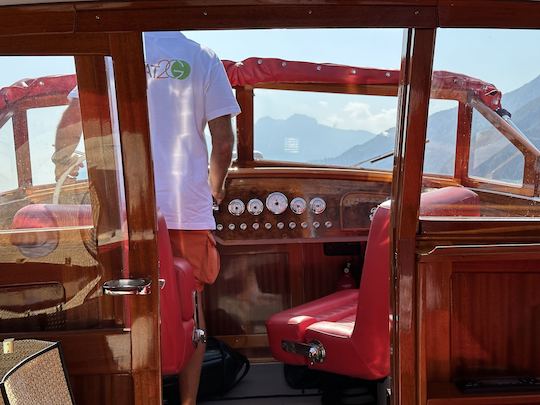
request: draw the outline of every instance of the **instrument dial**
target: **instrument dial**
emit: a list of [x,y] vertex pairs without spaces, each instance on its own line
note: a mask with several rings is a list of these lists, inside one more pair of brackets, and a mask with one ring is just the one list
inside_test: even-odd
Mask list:
[[228,205],[228,210],[230,214],[237,216],[241,215],[245,210],[245,204],[239,199],[233,199]]
[[320,214],[324,212],[326,208],[326,204],[325,200],[319,197],[314,197],[310,202],[310,207],[311,211],[315,214]]
[[258,199],[250,199],[247,205],[247,209],[250,214],[254,215],[258,215],[262,213],[264,207],[262,201]]
[[306,202],[303,198],[299,197],[295,197],[290,203],[290,207],[292,211],[296,214],[300,214],[304,213],[307,207],[307,203]]
[[288,205],[288,199],[283,193],[279,192],[273,192],[267,197],[266,202],[266,206],[269,211],[276,215],[283,213],[287,209]]

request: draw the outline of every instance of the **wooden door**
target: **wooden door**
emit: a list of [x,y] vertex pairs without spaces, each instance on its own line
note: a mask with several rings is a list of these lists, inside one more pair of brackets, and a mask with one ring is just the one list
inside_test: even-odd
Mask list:
[[[99,35],[52,35],[0,40],[0,53],[4,62],[14,66],[14,74],[34,78],[9,89],[0,113],[1,162],[7,169],[0,181],[0,337],[37,338],[61,342],[76,404],[148,404],[161,402],[159,330],[159,308],[154,191],[148,132],[143,55],[140,34]],[[60,128],[67,129],[66,142],[85,155],[77,177],[71,178],[72,171],[55,182],[55,164],[50,159],[60,143],[56,136]],[[104,282],[123,278],[146,279],[151,283],[149,295],[106,296],[102,289]],[[79,113],[64,118],[67,104]],[[66,97],[76,82],[79,96]],[[51,78],[50,74],[61,74],[60,78]]]

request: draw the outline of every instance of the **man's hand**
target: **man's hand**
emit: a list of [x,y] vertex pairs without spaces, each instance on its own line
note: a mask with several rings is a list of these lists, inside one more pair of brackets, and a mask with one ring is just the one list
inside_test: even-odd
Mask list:
[[60,160],[53,160],[55,167],[55,180],[57,181],[69,170],[68,176],[65,182],[74,181],[78,175],[80,169],[84,166],[82,162],[79,162],[80,156],[74,154],[68,157],[64,158]]
[[219,206],[224,199],[226,194],[226,191],[224,187],[223,188],[216,190],[212,190],[212,194],[213,198],[218,206]]

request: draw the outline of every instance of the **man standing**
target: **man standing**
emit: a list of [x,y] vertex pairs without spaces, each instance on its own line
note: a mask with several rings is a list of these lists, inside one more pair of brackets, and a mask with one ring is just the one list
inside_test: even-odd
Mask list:
[[[215,228],[215,221],[213,217],[213,199],[219,205],[225,196],[225,181],[231,161],[234,137],[230,119],[241,112],[222,64],[214,52],[187,38],[179,32],[155,32],[143,34],[148,85],[148,105],[156,190],[157,205],[166,219],[174,255],[184,258],[193,266],[198,296],[200,328],[205,328],[201,295],[205,284],[214,283],[219,271],[219,257],[212,232]],[[70,93],[71,101],[62,118],[57,130],[53,161],[56,165],[57,178],[71,166],[73,153],[81,135],[80,113],[77,88]],[[179,376],[182,405],[196,404],[201,368],[206,345],[201,342]],[[204,130],[208,123],[212,141],[212,152],[209,160]]]
[[[240,112],[222,63],[214,52],[188,39],[180,32],[159,32],[144,34],[145,55],[148,87],[149,114],[154,164],[157,204],[167,221],[174,255],[185,258],[194,268],[199,300],[199,316],[201,327],[205,327],[201,295],[204,285],[215,282],[219,269],[219,257],[211,230],[216,229],[212,211],[212,196],[218,205],[225,196],[225,180],[231,160],[234,138],[230,118]],[[180,387],[182,404],[195,404],[205,346],[200,343],[180,376]],[[207,122],[211,133],[212,147],[209,170],[208,154],[204,133]]]

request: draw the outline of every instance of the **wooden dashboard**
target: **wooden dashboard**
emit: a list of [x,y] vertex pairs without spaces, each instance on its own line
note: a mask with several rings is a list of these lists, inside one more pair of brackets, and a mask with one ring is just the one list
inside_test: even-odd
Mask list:
[[230,177],[227,187],[227,196],[215,214],[217,227],[216,238],[220,244],[272,243],[342,241],[366,239],[371,221],[370,217],[374,209],[383,201],[390,197],[390,183],[386,183],[335,178],[316,178],[305,176],[296,177],[273,175],[263,178],[239,173]]

